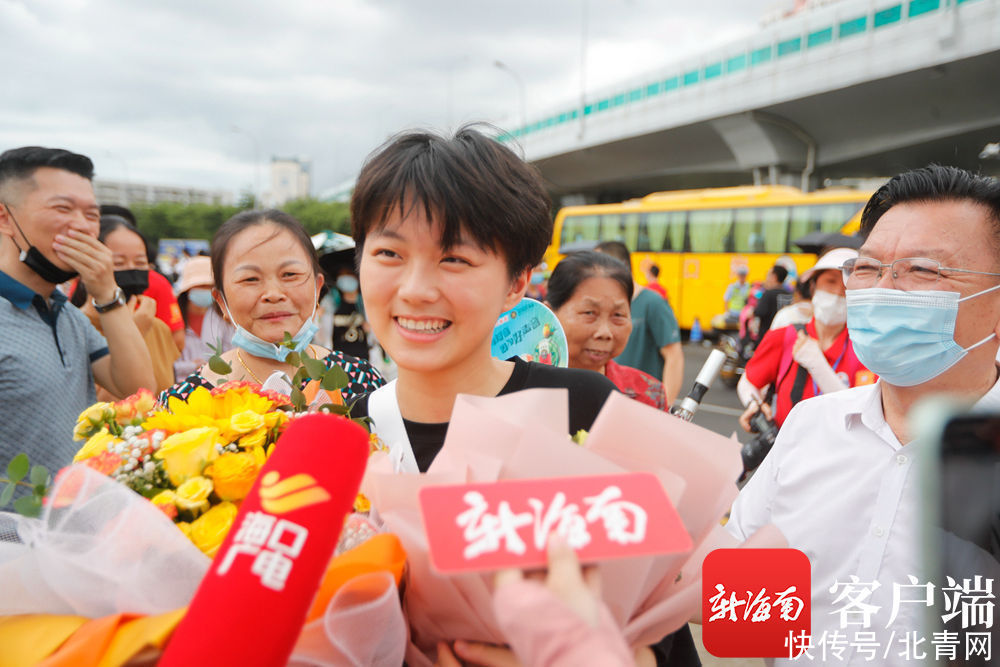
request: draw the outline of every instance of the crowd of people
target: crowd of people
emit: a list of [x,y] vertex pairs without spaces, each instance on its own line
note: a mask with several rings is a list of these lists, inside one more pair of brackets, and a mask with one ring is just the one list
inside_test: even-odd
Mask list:
[[[64,150],[26,147],[0,154],[0,312],[5,334],[0,340],[0,399],[6,407],[0,426],[0,462],[23,450],[53,471],[71,462],[75,449],[71,434],[78,414],[99,397],[120,398],[144,388],[183,401],[194,389],[236,380],[262,385],[275,373],[295,374],[287,356],[293,351],[345,370],[350,380],[340,396],[356,417],[370,417],[399,474],[424,473],[441,450],[457,394],[496,396],[535,387],[565,388],[569,396],[568,436],[590,428],[605,399],[615,391],[664,411],[678,396],[683,370],[680,331],[665,292],[657,289],[655,267],[643,266],[645,286],[635,282],[628,248],[618,241],[570,255],[553,269],[546,285],[534,276],[552,233],[551,203],[537,171],[503,146],[470,127],[449,138],[421,131],[400,135],[372,154],[359,174],[350,207],[357,266],[327,277],[301,224],[281,210],[243,211],[223,224],[212,239],[210,254],[187,259],[172,286],[152,268],[146,242],[126,210],[102,210],[92,189],[93,165],[88,158]],[[877,191],[862,214],[862,249],[831,248],[788,291],[786,266],[771,268],[753,310],[755,351],[738,390],[750,406],[741,421],[760,411],[781,426],[774,448],[737,498],[727,529],[742,540],[769,522],[809,556],[813,567],[813,633],[829,625],[830,585],[854,575],[891,586],[913,570],[913,529],[920,520],[914,466],[920,455],[906,419],[918,399],[940,392],[1000,408],[996,360],[1000,321],[1000,184],[948,167],[931,167],[898,175]],[[535,608],[522,608],[525,595],[498,594],[498,617],[561,619],[596,631],[581,645],[572,633],[546,635],[546,623],[510,622],[509,648],[457,641],[438,647],[440,664],[512,665],[510,647],[525,664],[568,665],[598,654],[606,664],[700,664],[687,625],[650,647],[625,647],[570,555],[556,545],[548,587]],[[530,291],[548,303],[567,334],[569,369],[490,355],[496,320]],[[752,299],[746,271],[726,293],[726,319],[736,321]],[[397,376],[388,382],[368,362],[369,334],[396,365]],[[321,307],[332,315],[333,330],[318,339]],[[34,404],[43,396],[45,416],[15,407]],[[229,372],[207,362],[217,355]]]

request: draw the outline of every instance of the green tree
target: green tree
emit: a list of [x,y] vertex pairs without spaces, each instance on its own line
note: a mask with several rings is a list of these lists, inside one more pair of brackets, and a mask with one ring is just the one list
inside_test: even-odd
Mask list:
[[350,234],[350,220],[349,205],[342,202],[325,202],[312,198],[289,201],[283,206],[283,210],[300,220],[310,236],[326,230],[347,234]]
[[[136,205],[133,209],[139,229],[156,247],[160,239],[169,238],[203,239],[210,240],[224,222],[241,210],[252,208],[253,195],[246,195],[234,206],[207,204],[186,204],[165,202],[149,205]],[[341,202],[325,202],[309,198],[287,202],[281,209],[299,220],[310,235],[326,230],[350,234],[349,205]]]

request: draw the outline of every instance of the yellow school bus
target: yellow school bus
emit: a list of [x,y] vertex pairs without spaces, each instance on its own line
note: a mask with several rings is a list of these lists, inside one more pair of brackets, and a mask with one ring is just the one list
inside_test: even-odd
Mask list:
[[858,229],[861,210],[872,192],[841,188],[805,193],[791,186],[743,186],[653,193],[642,198],[615,204],[574,206],[561,209],[555,219],[554,236],[545,258],[550,270],[568,252],[589,247],[606,240],[622,240],[632,253],[633,273],[638,284],[647,283],[640,269],[649,260],[660,267],[659,281],[665,288],[681,327],[689,330],[697,319],[706,329],[713,317],[724,311],[723,295],[741,265],[749,267],[749,282],[762,281],[775,261],[787,255],[800,273],[811,266],[816,256],[802,253],[793,242],[812,232],[839,232],[850,235]]

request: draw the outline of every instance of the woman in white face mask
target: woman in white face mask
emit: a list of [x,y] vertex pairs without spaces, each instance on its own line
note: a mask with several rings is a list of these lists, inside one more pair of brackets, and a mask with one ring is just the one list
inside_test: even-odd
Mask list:
[[765,399],[769,387],[773,387],[775,409],[773,419],[779,427],[795,404],[806,398],[872,382],[877,378],[856,358],[846,329],[847,309],[841,267],[845,261],[858,256],[856,249],[839,248],[826,252],[811,269],[802,274],[800,281],[807,284],[810,291],[813,316],[806,324],[795,324],[779,328],[772,327],[756,349],[737,388],[741,399],[748,407],[739,420],[745,430],[750,431],[749,419],[760,409],[771,419],[770,401]]

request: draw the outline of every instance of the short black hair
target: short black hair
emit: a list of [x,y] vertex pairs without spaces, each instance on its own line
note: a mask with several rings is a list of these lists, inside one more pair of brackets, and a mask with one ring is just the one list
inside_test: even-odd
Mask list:
[[126,220],[134,227],[139,227],[134,213],[127,207],[114,204],[100,204],[100,212],[101,216],[111,215],[120,217]]
[[788,269],[783,266],[775,264],[771,269],[771,271],[775,276],[779,283],[783,283],[788,275]]
[[821,272],[816,272],[816,275],[810,276],[809,280],[804,281],[800,279],[796,282],[795,291],[805,300],[809,300],[812,298],[813,290],[813,285],[815,282],[815,277]]
[[590,277],[606,277],[617,281],[621,286],[628,302],[631,303],[634,287],[631,270],[627,265],[608,253],[592,251],[580,251],[568,255],[557,264],[549,279],[546,299],[552,310],[557,310],[570,300],[580,284]]
[[59,169],[73,173],[92,181],[94,174],[93,163],[88,157],[62,149],[33,146],[27,146],[8,150],[0,154],[0,191],[11,181],[25,181],[32,178],[37,169],[46,167]]
[[416,207],[422,207],[426,218],[442,224],[442,242],[445,248],[457,245],[464,230],[478,246],[503,256],[511,278],[539,263],[552,238],[551,202],[537,169],[520,158],[510,149],[471,126],[463,126],[450,138],[426,131],[405,132],[386,142],[368,158],[357,179],[350,205],[352,233],[358,248],[362,248],[367,234],[383,228],[392,212],[398,210],[405,216]]
[[594,250],[611,256],[617,259],[631,268],[631,254],[624,242],[611,240],[602,242],[595,246]]
[[981,205],[989,211],[989,218],[992,228],[995,249],[1000,251],[1000,181],[995,178],[977,175],[957,167],[933,164],[896,175],[878,189],[869,200],[861,214],[860,233],[866,240],[883,214],[895,205],[906,202],[922,202],[967,200]]

